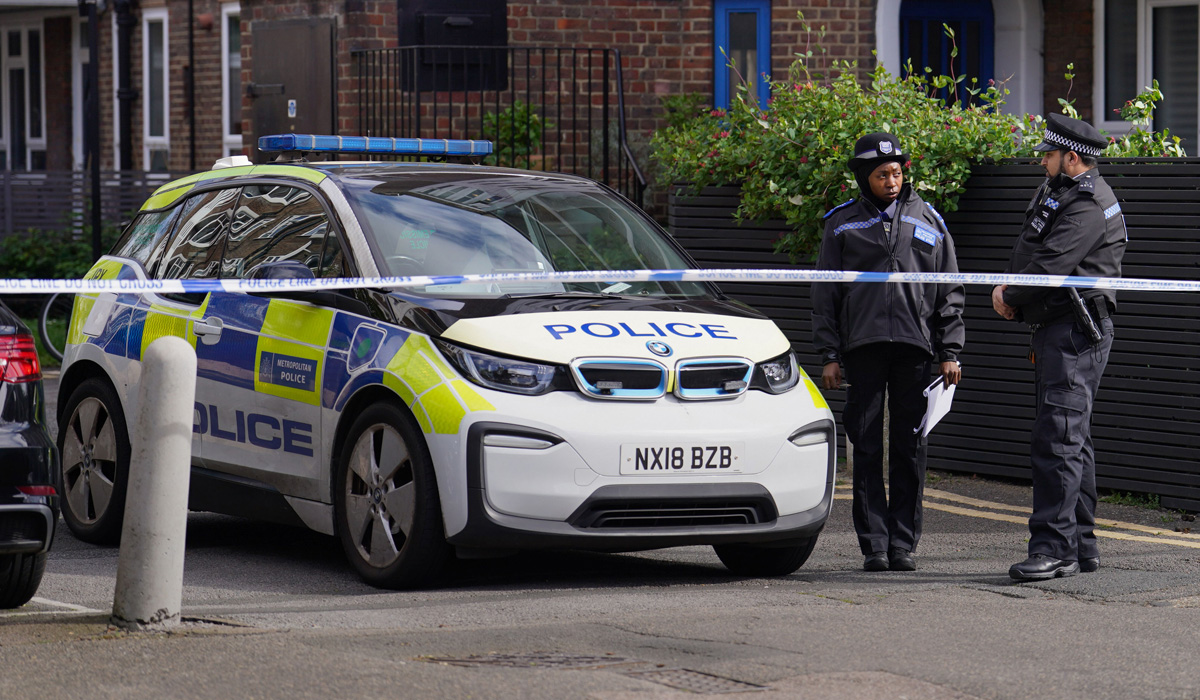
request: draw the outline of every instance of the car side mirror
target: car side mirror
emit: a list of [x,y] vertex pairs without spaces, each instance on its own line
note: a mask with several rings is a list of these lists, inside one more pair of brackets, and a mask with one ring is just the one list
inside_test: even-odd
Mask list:
[[315,275],[307,265],[294,260],[281,260],[260,264],[251,269],[245,278],[252,279],[316,279]]

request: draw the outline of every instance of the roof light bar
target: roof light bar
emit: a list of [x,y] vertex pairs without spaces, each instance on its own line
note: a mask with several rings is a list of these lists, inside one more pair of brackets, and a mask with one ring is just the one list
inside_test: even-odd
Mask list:
[[294,151],[309,152],[445,156],[483,156],[493,153],[492,142],[484,140],[460,140],[348,136],[300,134],[265,135],[259,138],[259,149],[268,152]]

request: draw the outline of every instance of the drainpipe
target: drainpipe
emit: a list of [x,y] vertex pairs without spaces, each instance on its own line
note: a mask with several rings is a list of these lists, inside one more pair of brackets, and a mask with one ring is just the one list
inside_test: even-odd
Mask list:
[[194,42],[194,0],[188,0],[188,68],[186,85],[188,93],[187,104],[189,131],[189,170],[193,172],[196,170],[196,134],[195,111],[195,65]]
[[133,104],[138,92],[132,87],[131,71],[132,65],[132,35],[136,21],[131,0],[114,0],[117,24],[117,47],[119,67],[117,78],[117,95],[119,107],[118,126],[120,144],[118,170],[131,170],[134,165],[133,153],[132,116]]
[[84,143],[90,173],[92,246],[93,260],[98,260],[101,255],[101,200],[100,177],[100,137],[99,66],[100,62],[98,14],[95,0],[79,0],[79,13],[88,19],[89,64],[87,69],[91,88],[87,97]]

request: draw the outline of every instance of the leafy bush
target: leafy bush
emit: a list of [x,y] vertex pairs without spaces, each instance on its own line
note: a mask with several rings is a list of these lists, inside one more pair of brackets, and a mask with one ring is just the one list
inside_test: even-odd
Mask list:
[[[963,76],[935,76],[930,69],[915,72],[910,65],[905,78],[894,77],[880,65],[861,84],[856,62],[832,62],[830,78],[815,71],[823,30],[804,29],[817,38],[814,49],[798,54],[785,80],[771,80],[772,97],[766,110],[759,109],[741,87],[729,111],[715,109],[691,119],[677,119],[656,133],[651,144],[662,184],[687,183],[696,191],[707,185],[742,184],[738,219],[762,220],[776,218],[785,220],[790,228],[776,243],[776,249],[796,259],[815,255],[822,235],[824,212],[859,194],[847,162],[857,137],[870,132],[893,132],[911,158],[905,177],[922,197],[942,212],[955,211],[972,164],[1034,154],[1030,148],[1041,140],[1044,124],[1042,117],[1009,115],[1001,111],[1008,89],[990,80],[988,87],[965,81]],[[1142,139],[1127,137],[1111,146],[1114,155],[1153,154],[1169,152],[1161,135],[1146,135]],[[1147,115],[1160,95],[1147,92],[1126,107],[1142,105]]]
[[555,125],[551,122],[543,122],[542,117],[535,112],[533,106],[516,99],[512,105],[499,112],[489,112],[483,116],[483,138],[493,141],[495,151],[483,160],[484,164],[526,169],[530,167],[531,157],[541,150],[543,134],[546,129],[553,129]]
[[[0,267],[9,278],[34,279],[78,279],[83,277],[93,264],[91,231],[86,225],[80,233],[69,229],[51,231],[31,230],[0,239]],[[120,232],[114,226],[105,226],[101,232],[101,251],[106,252],[115,244]]]

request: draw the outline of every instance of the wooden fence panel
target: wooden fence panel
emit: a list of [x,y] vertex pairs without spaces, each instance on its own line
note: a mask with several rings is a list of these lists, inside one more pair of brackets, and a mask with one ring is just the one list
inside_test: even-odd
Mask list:
[[[1159,494],[1163,505],[1200,511],[1200,308],[1192,294],[1121,291],[1115,323],[1116,340],[1094,409],[1093,435],[1100,487]],[[966,304],[967,344],[962,357],[964,381],[956,395],[955,408],[930,437],[929,464],[934,468],[1028,479],[1029,433],[1033,417],[1032,368],[1026,358],[1029,336],[1027,327],[999,318],[991,308],[990,287],[968,286]],[[1195,280],[1200,274],[1200,158],[1175,161],[1123,160],[1103,163],[1100,169],[1122,203],[1130,238],[1122,272],[1128,277]],[[956,244],[960,269],[966,272],[1003,272],[1027,203],[1044,176],[1039,165],[1027,163],[976,166],[956,212],[944,215]],[[737,225],[731,216],[737,201],[737,188],[708,188],[694,198],[677,191],[670,196],[669,224],[672,232],[702,267],[766,268],[791,266],[786,256],[773,253],[773,241],[787,227],[781,222]],[[724,291],[762,310],[784,329],[810,376],[818,377],[821,369],[811,345],[809,284],[722,284]],[[842,392],[829,392],[830,402],[840,417]]]

